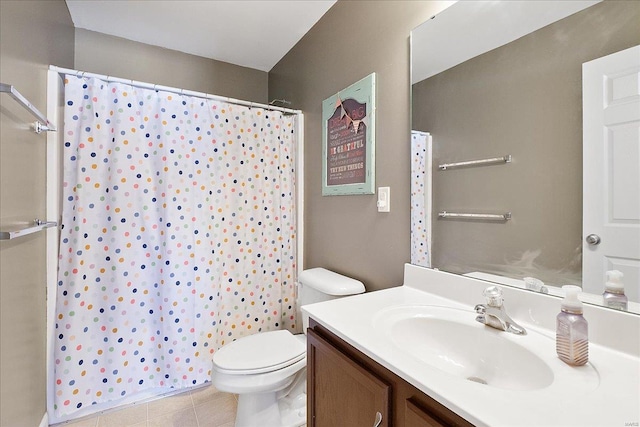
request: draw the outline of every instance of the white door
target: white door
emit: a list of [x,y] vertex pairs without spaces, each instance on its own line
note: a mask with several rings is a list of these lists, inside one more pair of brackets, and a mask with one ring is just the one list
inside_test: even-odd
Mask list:
[[583,276],[583,291],[598,294],[603,292],[606,271],[615,269],[624,273],[625,292],[631,301],[640,301],[640,75],[640,45],[583,64]]

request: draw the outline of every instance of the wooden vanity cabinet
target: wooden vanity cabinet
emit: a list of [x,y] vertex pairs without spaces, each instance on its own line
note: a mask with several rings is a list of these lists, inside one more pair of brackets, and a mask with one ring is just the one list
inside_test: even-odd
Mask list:
[[393,426],[416,427],[473,426],[468,422],[342,340],[311,319],[307,335],[307,423],[309,427]]

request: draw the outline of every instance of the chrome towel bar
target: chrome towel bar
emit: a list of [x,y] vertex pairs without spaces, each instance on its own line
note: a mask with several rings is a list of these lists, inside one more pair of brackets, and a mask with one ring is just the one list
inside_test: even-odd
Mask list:
[[0,240],[8,240],[34,233],[48,228],[57,226],[59,224],[55,221],[42,221],[38,219],[35,219],[31,226],[25,227],[24,226],[16,227],[12,230],[4,231],[0,231]]
[[513,160],[511,155],[505,155],[505,156],[493,158],[479,160],[475,160],[453,163],[442,164],[437,167],[441,170],[447,170],[452,168],[463,167],[476,166],[489,165],[503,163],[509,163]]
[[447,219],[448,218],[478,220],[483,220],[506,221],[512,219],[512,214],[509,212],[502,214],[485,214],[463,213],[453,213],[445,211],[438,213],[439,218]]
[[0,93],[7,93],[22,106],[38,119],[33,125],[33,128],[36,133],[40,133],[43,131],[56,131],[56,127],[13,86],[4,83],[0,83]]

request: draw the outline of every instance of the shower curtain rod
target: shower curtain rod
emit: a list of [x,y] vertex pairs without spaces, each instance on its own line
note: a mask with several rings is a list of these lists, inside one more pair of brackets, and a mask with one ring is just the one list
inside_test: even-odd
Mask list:
[[292,114],[301,114],[302,110],[297,110],[259,103],[240,100],[232,98],[215,95],[172,87],[137,81],[130,79],[126,79],[110,76],[70,69],[50,65],[49,70],[62,74],[72,74],[77,76],[98,78],[106,81],[127,84],[145,89],[160,90],[173,93],[201,98],[227,102],[233,104],[251,107],[257,107],[269,110]]

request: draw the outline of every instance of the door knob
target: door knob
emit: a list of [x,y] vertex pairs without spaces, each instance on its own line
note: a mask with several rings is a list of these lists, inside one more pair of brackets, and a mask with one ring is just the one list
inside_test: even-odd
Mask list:
[[600,237],[598,235],[594,234],[590,234],[585,238],[586,242],[590,245],[598,245],[601,241]]

